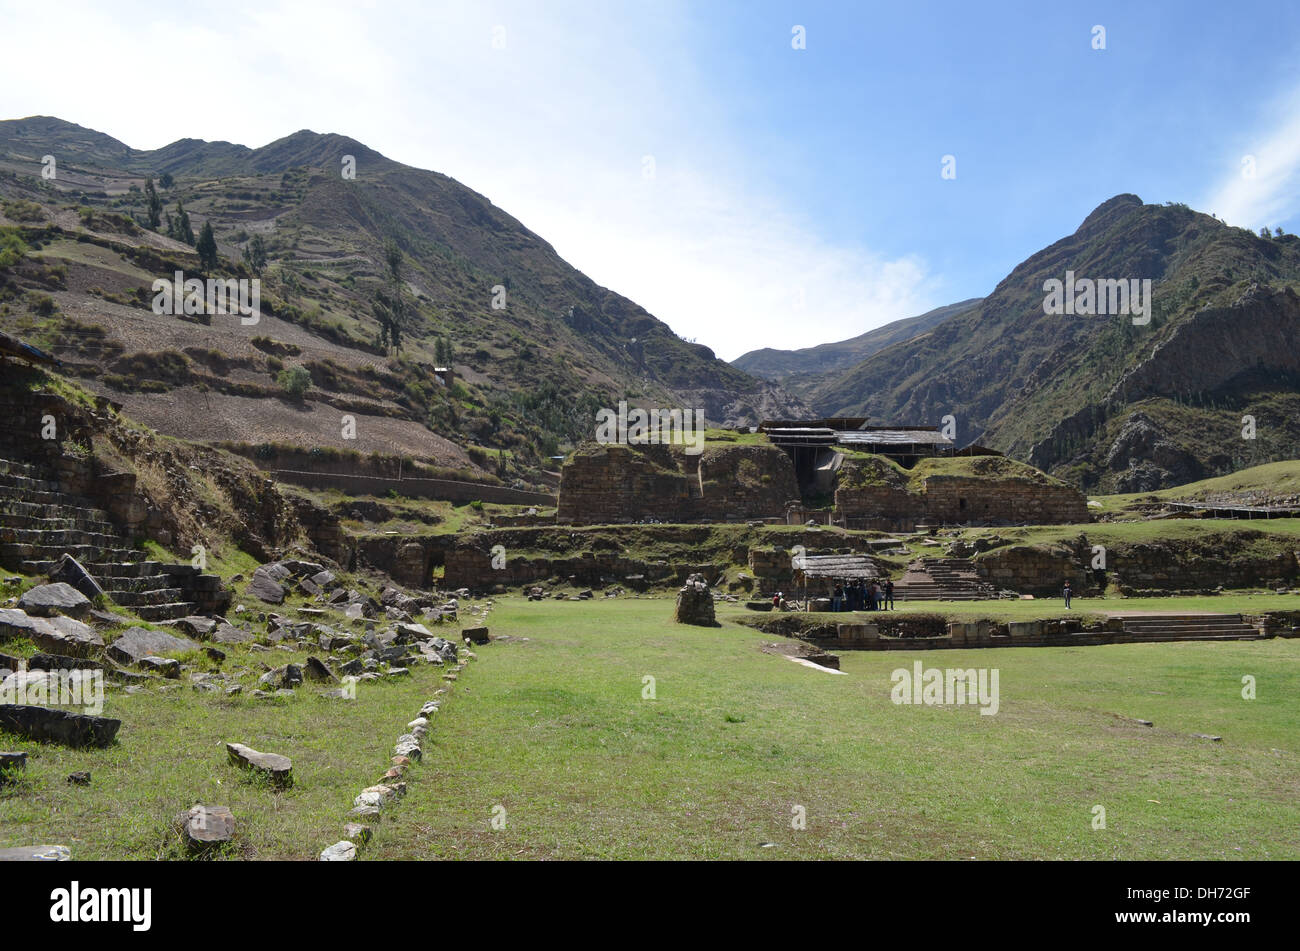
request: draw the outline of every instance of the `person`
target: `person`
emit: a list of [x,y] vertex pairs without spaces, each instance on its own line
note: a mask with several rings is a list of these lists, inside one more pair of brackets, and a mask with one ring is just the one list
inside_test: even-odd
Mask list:
[[774,594],[772,601],[774,609],[779,609],[782,597],[782,592],[779,591]]
[[838,583],[836,583],[832,593],[831,606],[832,612],[839,612],[844,598],[843,587]]
[[1067,579],[1064,583],[1063,592],[1064,600],[1066,609],[1070,609],[1071,605],[1072,591],[1070,581]]
[[894,584],[892,579],[886,579],[884,586],[885,600],[889,610],[893,610],[895,606],[894,603]]

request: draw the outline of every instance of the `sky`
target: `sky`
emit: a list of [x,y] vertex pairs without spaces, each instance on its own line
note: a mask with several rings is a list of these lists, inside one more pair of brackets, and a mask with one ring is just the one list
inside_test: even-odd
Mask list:
[[247,3],[119,2],[109,4],[0,0],[5,56],[0,62],[0,119],[50,114],[103,132],[141,150],[189,137],[261,146],[303,128],[349,135],[397,161],[447,174],[482,194],[553,245],[568,262],[728,360],[759,347],[796,348],[854,336],[876,326],[989,291],[1021,260],[1073,231],[1097,204],[1128,191],[1148,202],[1180,201],[1239,226],[1300,228],[1300,4],[1253,2],[1055,2],[1051,3],[542,0],[407,3],[262,0]]

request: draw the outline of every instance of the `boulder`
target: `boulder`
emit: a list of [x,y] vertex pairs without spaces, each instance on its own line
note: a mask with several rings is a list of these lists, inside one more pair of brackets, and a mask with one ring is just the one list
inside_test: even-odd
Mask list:
[[303,671],[298,665],[290,663],[275,669],[259,677],[259,683],[265,686],[280,688],[290,688],[303,683]]
[[87,618],[92,608],[92,602],[77,589],[63,581],[49,584],[40,585],[26,591],[19,599],[18,608],[33,616],[50,617],[61,615],[78,618]]
[[181,666],[178,660],[152,655],[141,657],[137,663],[140,668],[146,671],[158,674],[169,679],[179,679],[181,672]]
[[263,566],[255,571],[246,589],[247,594],[269,604],[282,604],[285,596],[285,588],[266,570],[269,566]]
[[320,861],[355,861],[357,857],[357,849],[354,843],[344,840],[328,847],[320,853]]
[[232,840],[235,832],[235,818],[227,806],[215,806],[195,805],[180,817],[180,821],[187,848],[194,853],[201,853],[215,848]]
[[292,763],[289,758],[279,754],[260,752],[242,744],[227,742],[226,746],[231,763],[267,777],[275,785],[282,788],[292,785]]
[[84,747],[105,748],[113,742],[121,725],[121,720],[26,704],[0,704],[0,729],[32,740],[56,743],[76,748]]
[[303,676],[307,679],[318,682],[338,683],[338,678],[326,664],[314,656],[308,656],[303,668]]
[[462,636],[466,639],[477,645],[483,645],[490,642],[489,629],[483,625],[476,627],[467,627],[462,630]]
[[177,629],[190,637],[202,640],[208,638],[217,627],[219,622],[215,619],[201,616],[188,616],[176,620],[172,625]]
[[250,642],[254,639],[252,633],[244,630],[228,623],[220,623],[212,630],[210,638],[213,642],[225,644],[238,644]]
[[88,599],[93,600],[104,596],[104,591],[97,581],[93,578],[82,564],[69,554],[65,552],[58,563],[48,574],[49,580],[53,582],[63,582],[74,588]]
[[359,823],[350,822],[346,824],[343,829],[345,837],[359,846],[363,846],[369,842],[372,833],[370,827]]
[[199,645],[194,641],[160,631],[134,627],[129,629],[112,642],[108,649],[108,655],[119,663],[135,665],[148,656],[170,653],[182,653],[198,649]]
[[323,570],[312,576],[310,580],[322,589],[326,589],[335,582],[336,578],[333,572],[327,570]]

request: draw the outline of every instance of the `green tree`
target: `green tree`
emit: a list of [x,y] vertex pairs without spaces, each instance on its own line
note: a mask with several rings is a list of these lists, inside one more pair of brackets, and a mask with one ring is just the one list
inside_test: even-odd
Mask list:
[[196,248],[200,261],[200,266],[207,270],[215,269],[219,262],[219,255],[214,233],[210,222],[205,222],[201,231]]
[[188,214],[184,209],[182,202],[178,199],[176,207],[177,215],[175,219],[169,219],[169,236],[192,246],[195,244],[195,238]]
[[405,297],[405,284],[402,274],[404,259],[400,247],[391,239],[385,242],[384,257],[386,269],[387,286],[377,291],[371,308],[379,324],[379,343],[387,350],[391,349],[400,355],[402,335],[407,326],[411,309]]
[[264,241],[261,235],[255,235],[243,251],[243,259],[247,266],[256,274],[261,274],[267,264],[267,254]]
[[151,176],[146,181],[145,192],[147,203],[148,227],[155,231],[160,227],[163,204],[156,190]]
[[310,371],[302,365],[295,365],[281,371],[276,378],[277,384],[291,397],[296,400],[301,400],[312,383]]
[[170,189],[174,183],[174,179],[170,172],[163,172],[159,179],[159,182],[162,188],[166,189]]

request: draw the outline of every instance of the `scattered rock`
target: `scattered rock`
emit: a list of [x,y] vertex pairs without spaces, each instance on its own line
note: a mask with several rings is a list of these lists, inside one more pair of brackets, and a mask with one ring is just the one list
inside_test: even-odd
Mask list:
[[371,830],[368,826],[358,823],[347,823],[344,827],[343,831],[347,840],[354,842],[359,846],[363,846],[369,842],[372,834]]
[[69,774],[66,778],[66,782],[72,785],[87,786],[91,785],[91,773],[88,771],[79,771]]
[[176,679],[180,678],[181,668],[178,660],[150,655],[140,659],[138,665],[143,669],[160,675],[169,679]]
[[21,772],[25,770],[28,756],[27,752],[0,752],[0,785],[12,780]]
[[[268,568],[278,566],[263,566],[255,571],[252,578],[246,588],[246,593],[264,602],[277,605],[283,603],[285,595],[285,588],[269,573]],[[286,570],[284,576],[288,576]]]
[[82,564],[69,554],[65,552],[60,559],[57,565],[48,574],[50,581],[66,583],[91,601],[104,596],[104,592],[99,584],[89,573]]
[[331,845],[321,852],[320,861],[355,861],[357,857],[357,849],[354,843],[344,840]]
[[249,769],[268,777],[274,785],[281,787],[292,785],[292,763],[289,758],[279,754],[260,752],[242,744],[227,742],[226,746],[231,762],[243,768]]
[[191,637],[201,640],[208,638],[218,626],[218,621],[214,619],[200,616],[191,616],[178,619],[172,624],[179,630]]
[[74,587],[64,582],[57,582],[38,586],[25,591],[18,601],[18,608],[33,616],[50,617],[61,615],[78,618],[87,618],[93,605],[88,598]]
[[186,638],[178,637],[165,632],[133,627],[115,639],[108,648],[108,655],[122,664],[135,665],[148,656],[169,653],[182,653],[199,649],[199,644]]
[[201,853],[211,850],[231,841],[235,831],[235,818],[227,806],[215,806],[195,805],[180,817],[183,833],[187,847],[193,853]]
[[31,740],[59,743],[67,746],[104,748],[112,743],[121,725],[120,720],[25,704],[0,704],[0,728]]
[[461,631],[464,638],[477,645],[484,645],[490,643],[489,629],[484,626],[466,628]]
[[303,675],[306,679],[316,682],[323,682],[338,683],[338,678],[326,664],[314,656],[308,656],[303,668]]

